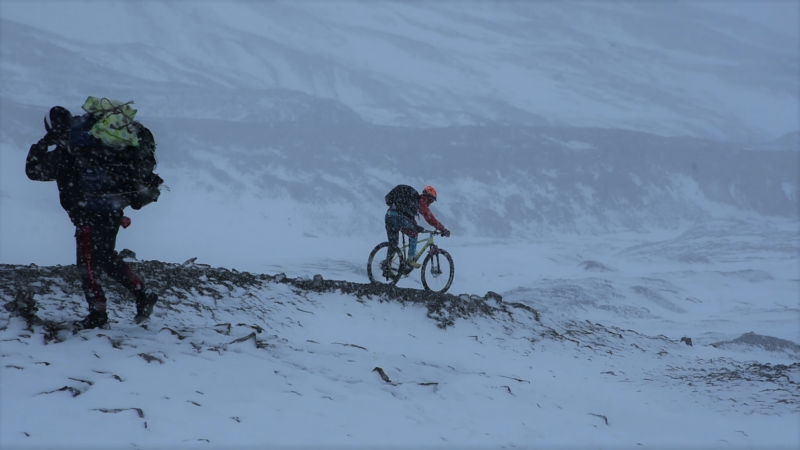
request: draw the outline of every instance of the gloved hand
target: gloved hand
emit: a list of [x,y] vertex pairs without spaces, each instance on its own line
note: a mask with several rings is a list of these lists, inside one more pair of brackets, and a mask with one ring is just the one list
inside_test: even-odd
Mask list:
[[47,147],[54,145],[55,145],[56,139],[56,135],[50,132],[47,133],[47,134],[38,141],[37,145]]
[[419,225],[417,225],[415,231],[419,233],[425,231],[425,228]]
[[50,146],[57,145],[64,139],[63,135],[51,131],[51,132],[46,133],[44,137],[38,142],[38,144],[49,147]]
[[450,232],[449,230],[445,229],[441,231],[441,235],[444,237],[449,237],[451,233]]

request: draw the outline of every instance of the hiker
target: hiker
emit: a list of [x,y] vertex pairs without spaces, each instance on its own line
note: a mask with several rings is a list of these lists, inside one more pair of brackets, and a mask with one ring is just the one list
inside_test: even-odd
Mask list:
[[[133,206],[136,210],[158,198],[158,186],[164,181],[153,173],[155,142],[147,129],[137,122],[130,122],[124,131],[111,127],[112,132],[123,139],[126,147],[111,147],[108,136],[103,136],[103,122],[109,123],[117,119],[107,117],[123,111],[118,102],[106,101],[107,110],[93,108],[89,101],[95,99],[95,106],[103,104],[91,96],[84,106],[87,115],[74,117],[68,110],[60,106],[52,107],[45,119],[46,135],[30,148],[26,163],[26,173],[29,179],[36,181],[56,181],[62,206],[75,226],[77,268],[88,305],[89,314],[77,324],[87,329],[109,327],[105,295],[97,277],[100,269],[133,293],[136,301],[135,323],[140,323],[149,318],[158,299],[157,294],[145,289],[142,281],[115,250],[116,238],[120,226],[127,228],[131,220],[123,215],[124,207]],[[141,151],[144,164],[138,159],[121,160],[122,155],[132,154],[139,155]],[[126,112],[130,118],[135,113]]]
[[394,249],[398,249],[398,231],[410,237],[407,263],[410,267],[419,268],[420,264],[413,260],[416,250],[418,233],[425,230],[416,223],[415,216],[421,213],[428,223],[441,232],[441,236],[450,237],[450,232],[435,217],[430,210],[430,206],[437,198],[437,191],[431,186],[426,186],[421,195],[411,186],[403,185],[398,185],[389,192],[386,197],[386,202],[389,207],[385,216],[385,227],[390,247],[387,253],[387,259]]

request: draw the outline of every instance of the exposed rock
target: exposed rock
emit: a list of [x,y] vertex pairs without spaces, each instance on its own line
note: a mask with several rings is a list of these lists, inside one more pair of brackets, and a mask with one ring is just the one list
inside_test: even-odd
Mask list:
[[388,383],[391,383],[391,381],[389,377],[386,374],[383,369],[379,367],[375,367],[373,370],[373,372],[378,372],[378,373],[383,380]]
[[343,343],[333,342],[332,344],[347,346],[358,348],[363,350],[368,351],[366,348],[358,345],[353,344]]
[[[237,288],[250,289],[265,288],[265,283],[274,282],[289,284],[300,290],[321,293],[338,291],[361,298],[377,298],[398,302],[402,304],[415,303],[427,308],[429,317],[441,328],[453,326],[456,319],[477,316],[493,317],[499,314],[511,316],[515,313],[532,313],[538,322],[539,313],[529,306],[518,303],[503,303],[501,295],[489,291],[484,297],[473,295],[456,296],[393,286],[358,283],[323,279],[321,275],[316,275],[313,279],[289,278],[282,273],[275,276],[254,274],[221,268],[200,267],[193,258],[182,264],[165,263],[157,261],[144,261],[131,263],[132,268],[145,279],[148,288],[158,293],[161,298],[171,298],[170,302],[190,302],[195,295],[209,296],[219,302],[232,295],[219,290],[219,286],[225,286],[231,293]],[[44,294],[53,294],[57,289],[68,295],[83,296],[82,286],[74,265],[43,268],[0,264],[0,295],[8,296],[17,294],[33,285]],[[110,301],[134,302],[133,296],[119,284],[101,275],[103,286]],[[36,323],[34,306],[27,300],[32,295],[17,300],[17,304],[5,307],[15,309]],[[54,337],[61,329],[71,329],[67,324],[55,325]],[[170,308],[166,302],[160,302],[163,307]],[[198,304],[195,308],[206,308]]]
[[[265,283],[274,282],[289,284],[300,290],[319,293],[336,291],[362,298],[377,298],[383,300],[396,301],[402,304],[415,303],[427,308],[429,317],[441,328],[454,325],[456,319],[475,315],[493,317],[499,314],[511,317],[515,312],[524,314],[531,313],[538,320],[540,315],[531,307],[519,303],[505,304],[499,294],[490,292],[485,296],[466,295],[461,298],[455,295],[435,293],[386,285],[378,285],[326,280],[317,275],[312,279],[291,279],[282,274],[274,276],[258,275],[219,268],[199,268],[191,258],[183,264],[173,264],[156,261],[131,262],[132,268],[146,280],[148,288],[158,293],[160,297],[170,300],[159,303],[163,308],[170,309],[171,304],[186,303],[200,311],[209,308],[191,300],[197,295],[208,296],[219,302],[231,296],[218,288],[224,285],[231,293],[237,288],[253,290],[265,287]],[[43,321],[37,317],[32,286],[41,294],[52,295],[83,296],[81,284],[74,265],[51,267],[0,265],[0,295],[7,297],[14,294],[15,300],[6,304],[6,309],[24,318],[30,326],[42,324],[48,329],[46,340],[63,341],[62,330],[74,331],[72,324]],[[119,301],[133,303],[132,295],[119,284],[101,275],[103,285],[109,299],[110,306]],[[214,328],[225,335],[230,333],[230,324],[222,324]]]
[[67,391],[71,393],[72,397],[76,397],[83,393],[79,390],[75,388],[68,386],[64,386],[64,387],[51,391],[47,392],[43,392],[36,395],[49,394],[61,391]]
[[230,344],[239,343],[245,342],[250,339],[253,339],[254,343],[256,340],[256,332],[253,332],[244,337],[233,340]]
[[4,308],[12,314],[23,318],[26,322],[29,328],[35,324],[39,324],[43,321],[37,317],[38,308],[33,297],[33,291],[20,289],[16,293],[14,300],[4,304]]
[[194,265],[194,263],[197,259],[197,257],[193,257],[188,260],[184,262],[181,266],[184,267],[189,267]]
[[520,382],[524,382],[530,384],[530,381],[521,379],[520,378],[512,377],[511,377],[500,375],[500,377],[511,379]]
[[160,363],[160,364],[164,364],[163,360],[159,358],[146,353],[141,353],[138,355],[143,358],[149,363],[153,361],[156,361]]
[[716,358],[712,360],[696,359],[694,365],[686,368],[671,367],[669,377],[673,379],[716,386],[724,383],[757,382],[762,384],[771,382],[782,394],[778,402],[790,405],[800,405],[800,393],[796,387],[800,382],[800,361],[789,365],[778,364],[774,365],[768,363],[762,364],[755,362],[741,362],[725,358]]
[[612,272],[613,270],[598,262],[590,260],[586,260],[582,262],[577,266],[583,267],[583,269],[587,271],[600,272]]
[[502,296],[492,291],[488,291],[486,295],[485,296],[486,300],[494,300],[498,303],[502,302],[503,301]]
[[598,417],[604,420],[606,425],[608,426],[609,424],[607,417],[605,415],[590,413],[588,414],[597,417]]
[[11,313],[11,316],[17,316],[22,318],[27,323],[27,330],[32,330],[34,326],[42,326],[44,330],[45,343],[55,340],[59,342],[63,341],[64,331],[68,333],[75,333],[79,328],[73,323],[62,322],[62,323],[49,320],[43,320],[37,316],[38,308],[34,299],[32,290],[28,289],[18,289],[15,296],[15,299],[4,304],[4,308]]
[[753,332],[748,332],[730,341],[722,341],[711,344],[713,346],[719,348],[727,348],[735,346],[758,347],[767,351],[776,352],[784,352],[790,354],[796,359],[800,359],[800,345],[791,341],[770,336],[759,335]]
[[217,324],[213,326],[214,331],[216,331],[216,332],[224,335],[229,336],[231,331],[232,327],[230,323],[223,323],[221,324]]
[[144,413],[142,409],[140,408],[131,408],[111,409],[107,409],[102,408],[98,409],[95,409],[95,411],[99,411],[105,413],[110,413],[115,414],[124,411],[129,410],[135,410],[139,418],[144,418]]

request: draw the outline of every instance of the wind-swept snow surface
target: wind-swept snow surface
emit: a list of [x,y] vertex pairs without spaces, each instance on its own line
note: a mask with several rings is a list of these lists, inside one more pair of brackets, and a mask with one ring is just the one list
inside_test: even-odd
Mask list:
[[[133,305],[110,281],[112,328],[71,334],[48,322],[28,327],[23,315],[2,311],[2,437],[4,446],[92,442],[116,446],[208,444],[213,448],[260,443],[313,446],[519,446],[562,444],[637,447],[691,446],[796,447],[800,397],[800,347],[797,343],[797,235],[772,241],[776,233],[726,232],[727,245],[717,240],[725,228],[720,224],[645,242],[621,235],[593,245],[581,243],[503,247],[501,243],[451,247],[458,269],[466,267],[453,292],[494,285],[501,295],[437,295],[421,293],[412,277],[384,291],[365,284],[327,279],[365,280],[363,263],[309,258],[317,263],[287,264],[291,278],[217,269],[189,260],[184,265],[149,262],[133,263],[163,299],[146,328],[132,325]],[[4,304],[28,288],[36,302],[40,320],[62,322],[83,316],[83,301],[73,267],[5,266],[0,271]],[[525,252],[527,265],[516,264]]]
[[[784,2],[762,15],[764,2],[698,4],[684,1],[420,2],[190,2],[0,1],[0,306],[0,448],[292,447],[337,448],[411,447],[800,448],[799,161],[797,2]],[[55,183],[34,183],[24,176],[26,150],[43,136],[42,116],[56,103],[77,114],[88,95],[134,101],[141,121],[156,135],[158,171],[168,187],[154,205],[128,213],[134,224],[118,234],[117,247],[135,250],[134,266],[162,299],[147,326],[134,326],[132,300],[110,280],[101,280],[110,296],[111,329],[71,333],[65,325],[87,313],[75,268],[74,228],[59,204]],[[416,272],[385,291],[366,284],[366,255],[384,236],[385,193],[399,183],[438,188],[434,214],[453,234],[435,241],[454,257],[455,279],[449,295],[425,295]]]

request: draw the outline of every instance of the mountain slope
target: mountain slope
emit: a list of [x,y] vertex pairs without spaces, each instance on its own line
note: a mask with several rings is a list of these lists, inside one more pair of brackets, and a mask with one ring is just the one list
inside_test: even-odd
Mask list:
[[[138,5],[51,4],[45,10],[18,1],[3,6],[0,74],[4,80],[0,95],[10,100],[48,104],[52,102],[75,103],[78,91],[116,96],[135,85],[140,101],[186,85],[222,92],[230,88],[261,89],[282,88],[340,101],[374,123],[414,126],[476,124],[485,121],[531,125],[612,127],[670,135],[772,139],[797,129],[797,45],[783,34],[745,18],[711,12],[684,2],[634,3],[620,2],[468,3],[464,6],[440,2],[429,4],[398,2],[202,3],[198,5],[157,3]],[[82,31],[73,22],[92,21],[95,32]],[[57,79],[77,81],[72,89],[64,89]]]
[[[188,198],[210,191],[253,212],[285,209],[281,202],[291,203],[300,215],[315,222],[304,231],[318,235],[362,234],[379,228],[384,196],[395,184],[434,185],[442,196],[434,207],[443,222],[459,234],[500,237],[549,235],[555,232],[602,233],[623,229],[672,228],[713,218],[759,216],[797,220],[798,152],[791,150],[764,151],[695,138],[670,138],[624,130],[490,125],[419,129],[368,124],[340,103],[280,90],[262,92],[242,91],[231,94],[242,103],[239,120],[173,118],[144,120],[157,137],[160,173],[175,190],[162,196],[163,202],[185,203]],[[3,135],[8,147],[4,192],[31,184],[16,167],[24,165],[24,149],[39,137],[42,111],[5,101],[0,107],[7,128]],[[207,200],[201,210],[208,215],[222,215],[221,206]],[[247,110],[252,106],[259,109],[257,114]],[[199,104],[205,98],[199,95],[194,100]],[[175,205],[160,213],[170,214]]]

